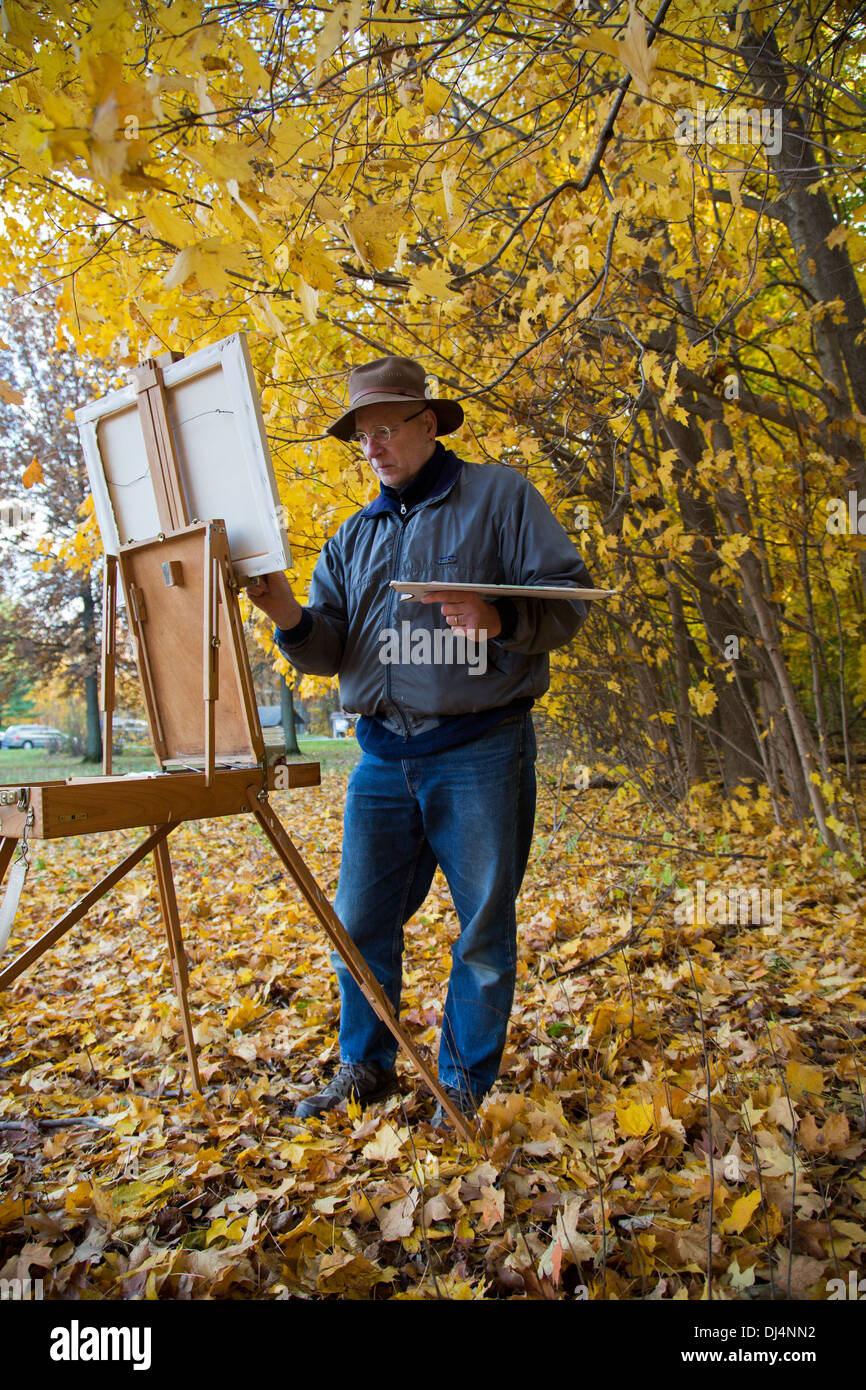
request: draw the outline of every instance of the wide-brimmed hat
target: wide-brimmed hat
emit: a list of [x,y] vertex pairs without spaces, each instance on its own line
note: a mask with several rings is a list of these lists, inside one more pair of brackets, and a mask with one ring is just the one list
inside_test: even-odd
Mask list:
[[412,359],[396,356],[388,356],[352,370],[349,377],[349,407],[328,429],[326,433],[347,442],[355,431],[354,413],[356,409],[368,405],[417,401],[424,402],[435,412],[437,424],[436,435],[447,434],[458,428],[464,418],[463,408],[457,402],[433,397],[424,368]]

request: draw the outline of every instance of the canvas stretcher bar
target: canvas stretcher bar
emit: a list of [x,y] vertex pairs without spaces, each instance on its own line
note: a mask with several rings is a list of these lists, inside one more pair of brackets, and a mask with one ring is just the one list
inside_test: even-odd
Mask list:
[[228,523],[232,571],[238,579],[291,567],[291,554],[245,334],[239,332],[184,357],[166,353],[135,370],[133,383],[75,411],[105,555],[118,555],[121,547],[222,515]]

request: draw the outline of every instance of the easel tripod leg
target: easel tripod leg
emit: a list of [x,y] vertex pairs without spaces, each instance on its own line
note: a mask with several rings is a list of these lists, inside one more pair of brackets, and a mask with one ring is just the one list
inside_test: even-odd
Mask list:
[[119,864],[106,875],[33,944],[20,953],[18,957],[0,972],[0,991],[6,988],[51,946],[55,943],[88,912],[91,907],[162,841],[172,828],[169,824],[158,827]]
[[14,853],[16,847],[19,841],[11,836],[0,838],[0,885],[2,885],[5,875]]
[[454,1105],[395,1016],[390,1001],[324,894],[267,799],[259,800],[256,787],[247,788],[251,809],[274,849],[320,922],[326,934],[341,956],[355,981],[372,1008],[410,1058],[426,1083],[460,1133],[471,1142],[477,1137],[471,1124]]
[[188,999],[188,974],[179,917],[170,857],[166,843],[163,839],[155,848],[153,854],[162,914],[168,942],[172,974],[181,1015],[182,1028],[190,1070],[195,1090],[201,1093],[201,1086],[197,1062],[197,1051],[194,1039]]
[[2,889],[3,881],[18,841],[10,836],[0,838],[0,957],[4,954],[10,937],[28,869],[25,857],[13,868],[5,893]]

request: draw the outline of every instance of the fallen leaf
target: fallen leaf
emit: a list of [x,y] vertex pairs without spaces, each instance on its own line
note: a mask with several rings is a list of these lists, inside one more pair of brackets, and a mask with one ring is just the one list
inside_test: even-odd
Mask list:
[[28,489],[34,485],[45,482],[40,460],[35,456],[22,475],[22,482],[24,487]]
[[408,1127],[397,1131],[390,1125],[386,1123],[381,1125],[374,1138],[363,1147],[363,1156],[373,1161],[388,1162],[397,1159],[400,1155],[402,1148],[408,1137]]
[[735,1200],[730,1216],[720,1223],[719,1229],[724,1233],[732,1233],[740,1234],[750,1222],[755,1211],[761,1201],[761,1193],[757,1189]]

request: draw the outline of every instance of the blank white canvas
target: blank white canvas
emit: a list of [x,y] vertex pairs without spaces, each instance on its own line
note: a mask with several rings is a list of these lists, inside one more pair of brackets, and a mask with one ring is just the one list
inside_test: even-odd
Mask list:
[[[239,333],[190,355],[163,369],[169,421],[190,521],[224,520],[235,576],[244,578],[290,567],[291,557],[245,335]],[[105,553],[117,554],[120,545],[151,539],[161,531],[134,391],[131,385],[75,411]]]

